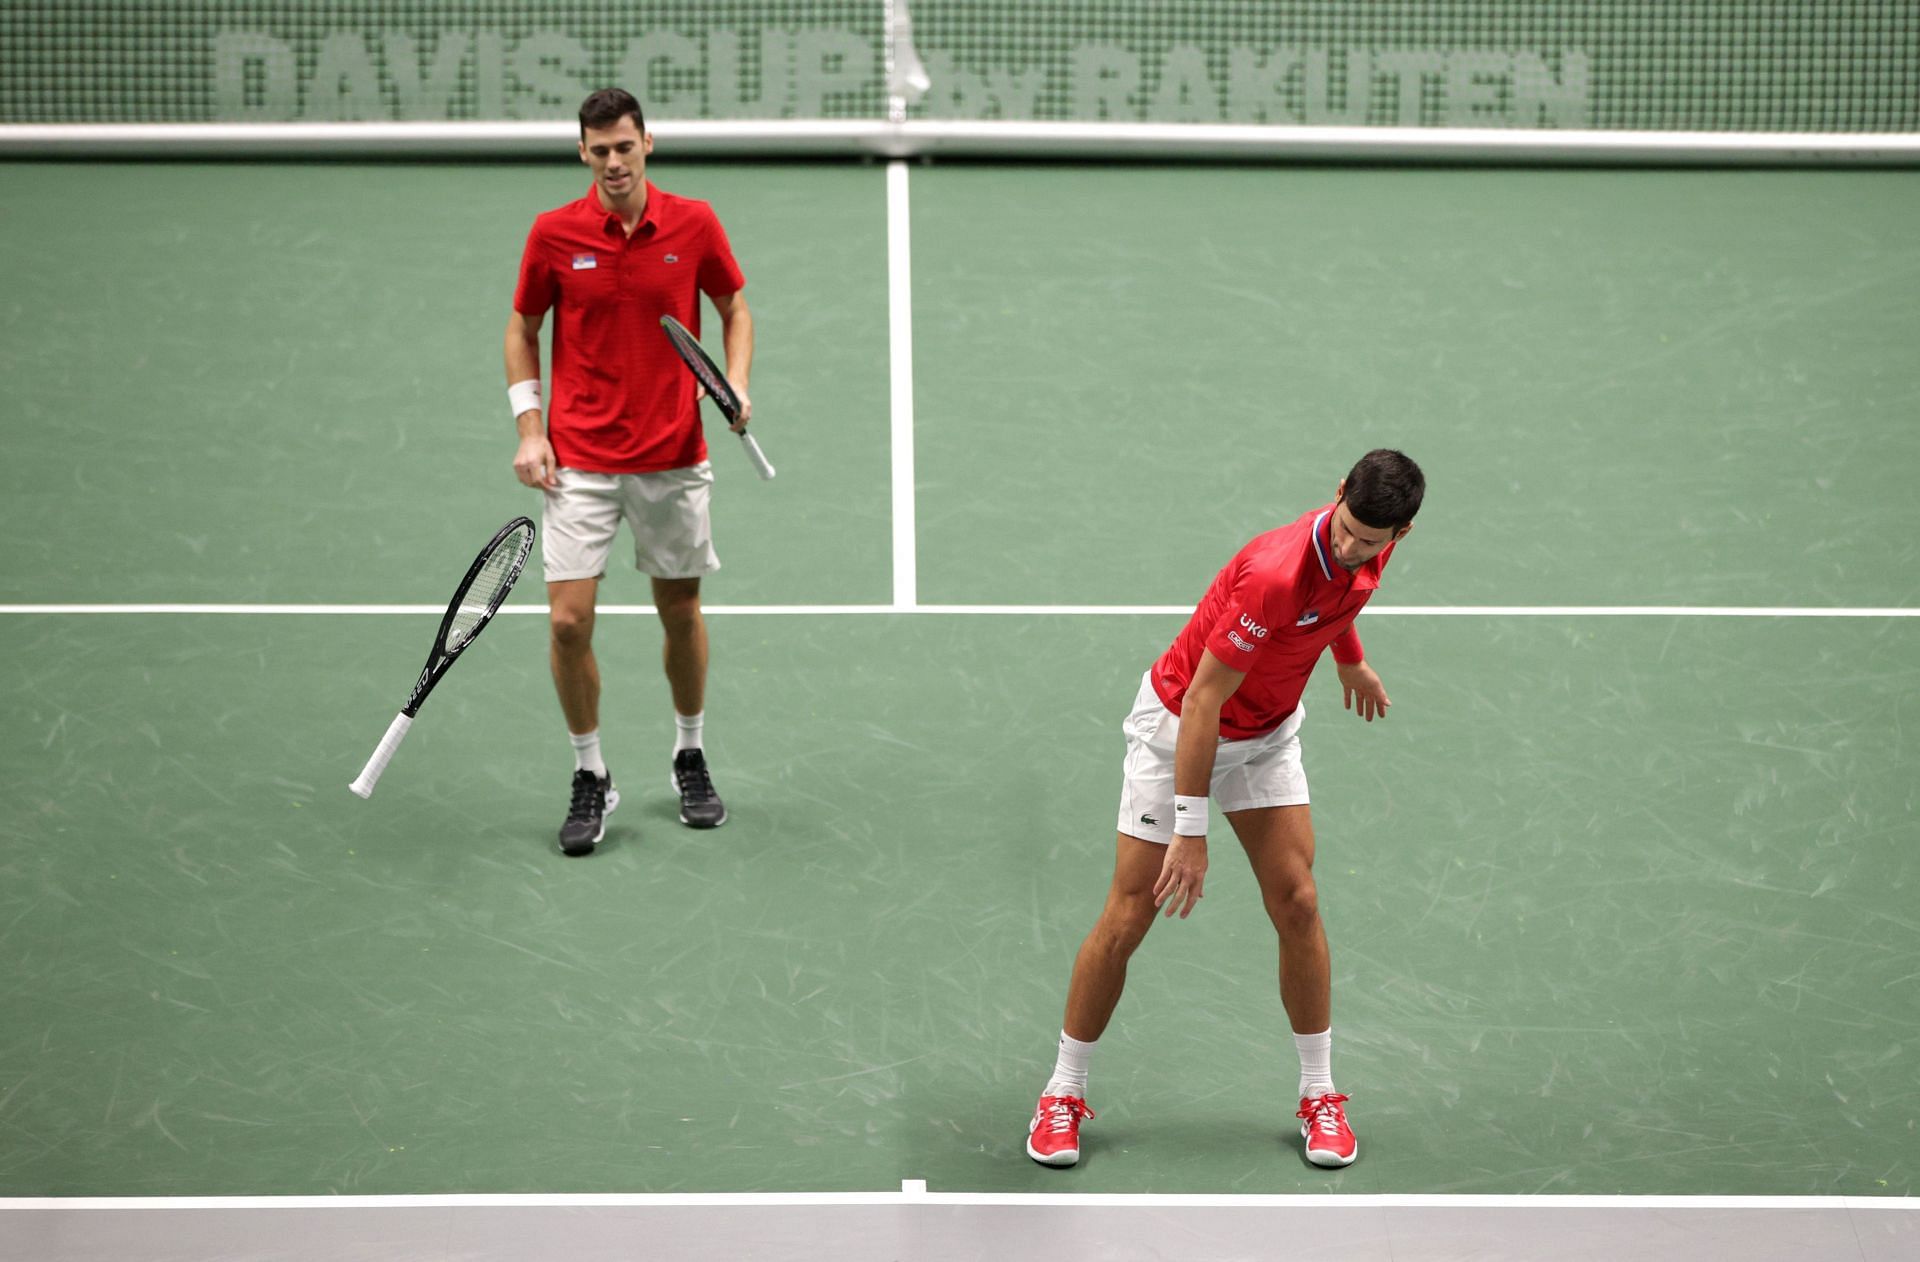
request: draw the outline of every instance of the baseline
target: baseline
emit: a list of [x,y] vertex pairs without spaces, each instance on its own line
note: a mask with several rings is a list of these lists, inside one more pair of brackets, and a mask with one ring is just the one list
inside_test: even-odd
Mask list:
[[[1920,607],[1628,606],[1368,606],[1362,616],[1451,617],[1663,617],[1804,618],[1920,618]],[[956,616],[1184,616],[1193,612],[1189,605],[985,605],[851,604],[843,605],[704,605],[703,613],[718,616],[922,614]],[[445,605],[381,604],[62,603],[0,605],[0,615],[227,614],[252,615],[440,615]],[[658,612],[652,605],[599,605],[599,615],[650,616]],[[500,615],[547,615],[546,604],[509,604]]]

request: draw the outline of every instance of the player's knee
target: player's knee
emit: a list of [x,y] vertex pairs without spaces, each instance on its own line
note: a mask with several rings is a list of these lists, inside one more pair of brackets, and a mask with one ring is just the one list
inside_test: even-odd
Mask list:
[[572,609],[556,605],[552,609],[550,616],[550,627],[552,639],[556,646],[567,651],[582,650],[590,646],[593,626],[593,617],[590,611]]
[[701,602],[697,588],[691,591],[656,591],[656,610],[666,632],[671,635],[691,633],[699,624],[701,619]]
[[1104,955],[1121,960],[1130,956],[1139,945],[1152,925],[1155,909],[1150,895],[1111,902],[1103,913],[1094,933],[1096,947]]
[[692,635],[701,625],[700,603],[696,599],[688,603],[670,608],[662,607],[658,612],[665,634],[672,638],[682,638]]
[[1284,937],[1310,932],[1317,924],[1319,919],[1316,887],[1311,877],[1292,884],[1266,899],[1267,909],[1277,931]]

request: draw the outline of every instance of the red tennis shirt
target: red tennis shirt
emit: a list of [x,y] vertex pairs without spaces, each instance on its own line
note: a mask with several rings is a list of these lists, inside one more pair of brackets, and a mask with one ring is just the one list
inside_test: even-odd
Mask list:
[[617,215],[603,208],[593,188],[581,199],[537,217],[527,238],[512,306],[525,317],[554,311],[547,433],[560,466],[603,474],[653,472],[691,466],[707,458],[695,384],[658,321],[669,314],[697,335],[700,331],[700,292],[721,297],[740,290],[745,282],[720,223],[708,203],[663,192],[648,182],[643,217],[629,237]]
[[1247,677],[1221,709],[1221,735],[1228,739],[1246,739],[1272,732],[1298,707],[1308,677],[1323,651],[1331,645],[1336,661],[1349,664],[1363,660],[1363,648],[1352,623],[1379,585],[1381,572],[1395,545],[1391,544],[1351,574],[1335,561],[1330,539],[1332,504],[1252,539],[1217,575],[1182,632],[1154,666],[1150,677],[1159,699],[1177,715],[1204,650]]

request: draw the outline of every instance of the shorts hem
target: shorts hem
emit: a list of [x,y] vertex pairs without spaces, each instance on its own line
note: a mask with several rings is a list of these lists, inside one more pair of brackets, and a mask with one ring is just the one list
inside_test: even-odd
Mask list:
[[1221,814],[1226,815],[1252,810],[1291,806],[1310,805],[1310,795],[1302,793],[1282,796],[1278,798],[1234,803],[1230,805],[1224,802],[1215,803]]
[[[1283,807],[1310,805],[1310,797],[1304,793],[1248,803],[1235,802],[1231,805],[1215,801],[1214,805],[1222,819],[1246,811]],[[1150,833],[1144,832],[1138,826],[1130,821],[1118,826],[1117,830],[1121,835],[1128,836],[1149,844],[1164,846],[1170,845],[1175,834],[1170,827]],[[1230,831],[1231,825],[1230,818],[1227,822]]]
[[659,574],[647,569],[637,561],[634,569],[652,579],[668,581],[703,578],[719,571],[722,567],[720,562],[716,561],[710,565],[691,573],[677,574]]

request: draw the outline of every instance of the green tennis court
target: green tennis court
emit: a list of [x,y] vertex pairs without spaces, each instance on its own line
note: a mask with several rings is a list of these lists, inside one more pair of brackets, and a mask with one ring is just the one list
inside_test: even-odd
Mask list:
[[[681,829],[664,779],[672,733],[651,613],[602,620],[606,756],[629,795],[593,859],[565,861],[552,845],[569,767],[533,581],[436,694],[371,803],[345,790],[419,666],[434,618],[366,608],[441,603],[478,541],[536,501],[513,481],[498,346],[526,222],[584,187],[569,164],[10,164],[0,185],[0,322],[14,535],[0,579],[0,794],[0,1197],[875,1191],[922,1179],[935,1192],[1526,1194],[1914,1197],[1920,922],[1914,914],[1920,575],[1915,509],[1920,173],[954,165],[911,168],[913,515],[902,522],[890,484],[887,190],[883,166],[692,164],[661,148],[653,180],[716,204],[746,270],[759,333],[754,422],[781,477],[763,485],[719,442],[708,747],[734,819],[714,834]],[[1026,1160],[1022,1126],[1050,1063],[1070,958],[1105,892],[1123,715],[1135,681],[1220,564],[1250,535],[1323,501],[1358,453],[1399,445],[1427,469],[1429,502],[1360,629],[1396,704],[1384,725],[1353,722],[1328,671],[1309,689],[1305,737],[1335,978],[1336,1067],[1368,1153],[1344,1173],[1307,1167],[1290,1137],[1294,1060],[1272,978],[1272,938],[1242,859],[1222,846],[1203,911],[1153,931],[1096,1066],[1088,1159],[1068,1174]],[[647,584],[617,570],[602,600],[641,606]],[[904,530],[917,566],[908,602],[891,562]]]

